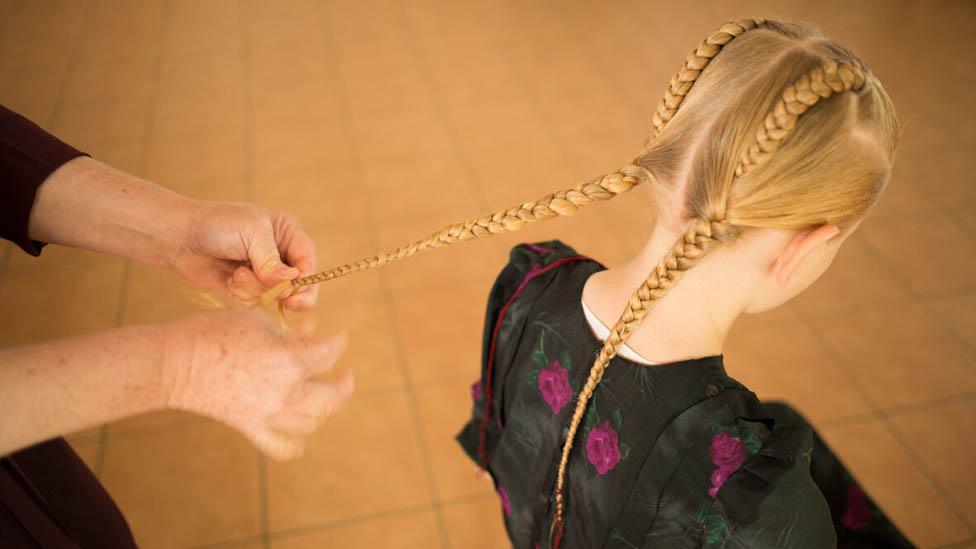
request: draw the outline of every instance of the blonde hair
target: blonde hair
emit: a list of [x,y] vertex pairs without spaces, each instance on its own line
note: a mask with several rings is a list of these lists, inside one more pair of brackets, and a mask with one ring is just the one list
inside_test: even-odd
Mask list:
[[575,213],[579,207],[611,198],[641,183],[649,184],[653,194],[682,191],[684,213],[692,218],[685,232],[634,293],[604,343],[579,394],[560,458],[555,487],[555,508],[549,543],[558,547],[564,528],[564,491],[568,461],[585,410],[608,365],[653,304],[712,249],[735,238],[749,228],[805,229],[832,223],[845,232],[871,211],[887,183],[897,147],[897,123],[894,108],[882,85],[852,52],[827,38],[816,27],[752,17],[724,23],[693,50],[670,83],[654,114],[651,133],[640,155],[619,170],[534,201],[448,226],[422,240],[352,263],[288,282],[268,293],[272,298],[288,287],[322,282],[455,242],[521,229],[525,224]]

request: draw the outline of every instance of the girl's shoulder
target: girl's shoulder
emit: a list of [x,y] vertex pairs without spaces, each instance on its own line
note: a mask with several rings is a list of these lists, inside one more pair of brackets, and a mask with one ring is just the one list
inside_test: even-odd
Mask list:
[[553,276],[565,266],[585,264],[591,268],[601,269],[606,268],[594,259],[581,254],[572,247],[559,240],[550,240],[538,242],[518,244],[510,250],[509,259],[496,278],[492,293],[493,299],[503,301],[520,292],[529,281]]

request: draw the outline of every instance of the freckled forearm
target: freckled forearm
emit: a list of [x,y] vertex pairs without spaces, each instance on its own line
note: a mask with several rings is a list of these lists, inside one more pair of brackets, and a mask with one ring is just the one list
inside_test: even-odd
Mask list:
[[79,157],[67,163],[51,174],[39,188],[29,223],[30,238],[40,241],[77,247],[132,258],[145,263],[163,267],[182,243],[191,214],[197,202],[169,190],[86,157]]
[[137,326],[116,329],[97,334],[41,344],[0,350],[0,416],[3,426],[0,430],[0,456],[41,441],[140,413],[161,409],[165,403],[165,391],[161,382],[163,365],[161,328],[154,326]]

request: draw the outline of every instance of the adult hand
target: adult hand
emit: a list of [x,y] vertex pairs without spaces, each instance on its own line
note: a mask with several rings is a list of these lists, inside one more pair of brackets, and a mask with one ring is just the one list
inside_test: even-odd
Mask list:
[[[183,278],[201,287],[226,290],[234,297],[246,303],[252,303],[272,287],[284,281],[313,273],[317,267],[314,244],[294,217],[285,213],[247,204],[203,202],[197,202],[189,216],[186,231],[170,262],[170,267]],[[303,287],[283,300],[284,307],[295,310],[307,309],[316,303],[318,289],[316,285]]]
[[302,455],[305,438],[315,430],[323,417],[332,413],[351,395],[354,380],[348,371],[333,383],[310,379],[316,375],[330,370],[345,348],[346,338],[344,333],[324,339],[310,339],[308,330],[291,335],[282,333],[266,313],[256,309],[231,309],[203,313],[166,325],[164,335],[162,375],[166,407],[203,414],[233,427],[245,434],[262,452],[275,459],[292,459]]
[[[87,157],[80,157],[66,163],[51,174],[39,188],[29,222],[29,235],[34,240],[79,247],[132,258],[153,265],[170,268],[183,278],[203,288],[226,291],[244,301],[251,301],[280,282],[313,273],[317,268],[314,245],[295,219],[290,215],[249,204],[212,202],[193,200]],[[311,307],[318,297],[315,285],[301,288],[293,294],[284,294],[284,306],[296,310]]]

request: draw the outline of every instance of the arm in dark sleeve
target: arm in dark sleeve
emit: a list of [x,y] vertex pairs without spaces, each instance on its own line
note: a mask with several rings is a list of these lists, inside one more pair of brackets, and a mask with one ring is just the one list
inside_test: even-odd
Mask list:
[[0,105],[0,237],[11,241],[31,255],[38,255],[45,243],[29,239],[28,225],[37,190],[50,174],[69,160],[86,154],[66,144],[27,119]]

